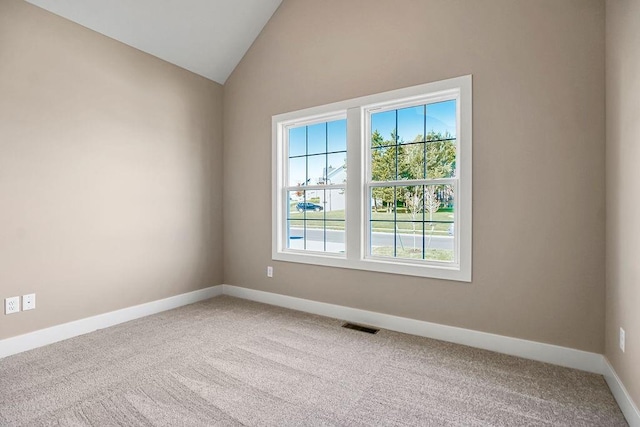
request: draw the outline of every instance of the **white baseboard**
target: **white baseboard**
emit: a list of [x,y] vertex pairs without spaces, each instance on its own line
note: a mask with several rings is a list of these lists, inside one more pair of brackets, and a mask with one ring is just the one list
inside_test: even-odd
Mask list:
[[603,374],[603,356],[599,354],[548,344],[444,325],[358,309],[261,291],[229,285],[224,285],[223,293],[227,295],[320,315],[378,327],[386,329],[469,346],[586,371],[599,374]]
[[630,427],[640,427],[640,412],[627,390],[610,363],[607,358],[603,356],[603,360],[604,370],[603,375],[605,379],[624,415]]
[[0,358],[50,344],[101,329],[153,314],[179,307],[217,296],[222,295],[223,291],[222,285],[202,289],[118,310],[39,330],[22,335],[0,340]]

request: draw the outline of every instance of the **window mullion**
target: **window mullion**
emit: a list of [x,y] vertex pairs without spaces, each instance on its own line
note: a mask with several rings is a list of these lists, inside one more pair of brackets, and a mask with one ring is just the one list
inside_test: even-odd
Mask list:
[[345,195],[346,195],[346,210],[345,214],[346,226],[345,245],[346,243],[346,257],[350,260],[358,260],[361,258],[363,243],[363,235],[366,223],[363,219],[364,215],[362,202],[365,198],[363,193],[364,189],[363,183],[364,179],[363,161],[365,148],[361,142],[363,138],[362,110],[359,108],[352,108],[347,111],[347,179]]

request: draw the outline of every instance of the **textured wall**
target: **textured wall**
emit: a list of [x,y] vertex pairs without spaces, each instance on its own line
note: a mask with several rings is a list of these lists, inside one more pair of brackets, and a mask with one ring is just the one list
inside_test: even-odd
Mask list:
[[158,299],[221,283],[222,187],[222,86],[100,35],[19,0],[1,0],[0,5],[0,298],[37,292],[37,310],[0,317],[0,339],[49,326]]
[[[640,29],[638,25],[640,16],[640,0],[608,0],[606,11],[606,77],[607,103],[607,252],[606,355],[630,393],[636,404],[640,404],[640,284],[640,143]],[[624,354],[619,348],[619,327],[624,327],[626,334],[626,348]]]
[[[341,0],[285,0],[224,86],[225,179],[224,234],[225,283],[353,307],[598,352],[604,351],[604,210],[604,133],[604,3],[599,0],[485,0],[401,0],[397,1]],[[271,115],[465,74],[473,74],[474,214],[473,283],[462,283],[271,261]],[[275,266],[275,278],[266,279],[265,266]]]

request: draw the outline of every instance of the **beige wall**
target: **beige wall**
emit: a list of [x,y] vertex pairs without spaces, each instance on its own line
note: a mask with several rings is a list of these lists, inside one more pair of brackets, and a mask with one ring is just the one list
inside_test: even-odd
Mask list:
[[[630,393],[636,404],[640,404],[640,200],[640,31],[639,23],[640,0],[608,0],[606,8],[606,81],[607,99],[606,103],[607,131],[607,244],[606,355]],[[618,348],[619,327],[624,328],[626,333],[626,348],[624,353]]]
[[112,40],[18,0],[0,0],[0,298],[36,292],[38,309],[8,316],[0,315],[0,339],[45,327],[221,283],[222,86]]
[[[498,0],[484,1],[452,0],[390,1],[350,0],[285,0],[224,86],[225,179],[224,283],[597,352],[604,351],[604,197],[604,3],[600,0]],[[474,221],[473,280],[471,284],[271,261],[271,115],[465,74],[473,74],[474,95]],[[265,268],[271,264],[275,269],[275,278],[266,279]]]

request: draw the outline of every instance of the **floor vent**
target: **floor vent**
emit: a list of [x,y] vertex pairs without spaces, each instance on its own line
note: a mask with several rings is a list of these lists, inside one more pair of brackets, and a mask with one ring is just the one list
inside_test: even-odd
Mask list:
[[379,329],[372,328],[355,324],[347,322],[342,325],[343,328],[345,328],[359,331],[371,334],[375,334],[380,331],[379,330]]

